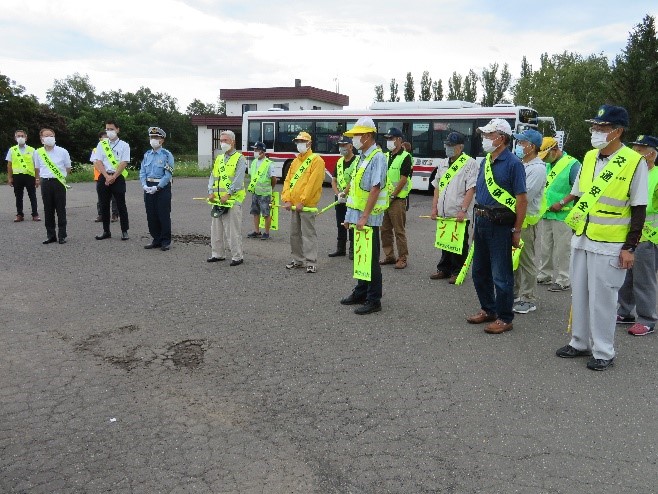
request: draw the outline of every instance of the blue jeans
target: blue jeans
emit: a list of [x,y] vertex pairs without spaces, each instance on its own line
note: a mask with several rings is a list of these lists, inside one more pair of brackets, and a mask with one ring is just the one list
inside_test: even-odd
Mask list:
[[476,215],[474,233],[474,253],[472,275],[474,284],[482,310],[490,314],[495,314],[501,320],[507,323],[512,321],[514,317],[512,309],[514,296],[514,281],[511,251],[512,246],[511,237],[511,225],[497,225],[485,218]]

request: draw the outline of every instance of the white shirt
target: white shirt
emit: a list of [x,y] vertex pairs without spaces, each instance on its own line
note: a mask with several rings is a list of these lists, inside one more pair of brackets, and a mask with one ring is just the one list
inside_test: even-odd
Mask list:
[[[118,162],[119,163],[124,162],[128,163],[130,160],[130,147],[128,143],[119,139],[112,141],[108,141],[109,145],[113,152]],[[99,143],[96,148],[96,159],[102,161],[107,172],[115,172],[116,170],[109,161],[102,147],[101,143]]]
[[[71,159],[67,150],[59,146],[55,146],[51,151],[46,150],[46,153],[55,166],[60,170],[65,177],[67,176],[67,169],[71,169]],[[42,178],[56,178],[49,168],[42,160],[38,150],[35,150],[33,157],[35,168],[39,170],[39,176]]]
[[[648,201],[648,168],[643,157],[638,164],[631,183],[630,192],[630,206],[646,205]],[[618,256],[623,243],[600,242],[589,239],[585,234],[578,236],[574,234],[571,241],[571,248],[586,250],[593,253],[612,256]],[[598,155],[595,166],[594,176],[597,177],[610,160],[617,153],[614,153],[603,160]],[[578,175],[573,185],[571,194],[579,197],[582,195],[579,189],[579,179],[584,167],[581,167]]]
[[[470,189],[476,186],[477,177],[479,169],[476,161],[471,157],[450,181],[438,197],[437,208],[439,216],[444,217],[454,218],[461,209],[466,192]],[[437,168],[437,174],[432,184],[436,189],[440,180],[454,162],[450,163],[448,159],[441,161]],[[473,204],[472,200],[468,207],[467,216],[471,216]]]
[[537,215],[540,211],[547,175],[545,162],[538,157],[536,157],[527,163],[523,163],[526,171],[526,185],[528,205],[526,215]]

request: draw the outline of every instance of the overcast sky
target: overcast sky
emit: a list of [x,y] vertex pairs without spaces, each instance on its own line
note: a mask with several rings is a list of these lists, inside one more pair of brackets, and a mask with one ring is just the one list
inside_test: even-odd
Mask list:
[[114,90],[134,91],[142,86],[177,97],[182,112],[195,97],[210,104],[216,102],[220,88],[291,86],[298,77],[303,84],[348,94],[351,108],[364,108],[372,103],[375,84],[383,84],[387,98],[390,78],[397,78],[401,100],[406,72],[413,72],[418,97],[421,73],[427,69],[433,79],[441,78],[447,94],[447,80],[454,70],[464,75],[472,68],[478,73],[492,62],[508,63],[513,76],[517,77],[523,55],[537,68],[541,52],[560,53],[566,50],[583,54],[602,53],[612,58],[624,48],[629,33],[647,13],[658,17],[658,4],[655,0],[518,2],[477,0],[410,0],[399,2],[366,0],[361,2],[297,0],[160,0],[156,1],[38,0],[16,1],[3,0],[0,12],[0,70],[42,101],[55,80],[77,72],[88,75],[97,91]]

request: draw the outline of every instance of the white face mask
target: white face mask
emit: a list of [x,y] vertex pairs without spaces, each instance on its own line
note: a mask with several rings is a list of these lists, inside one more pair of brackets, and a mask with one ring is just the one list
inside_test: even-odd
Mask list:
[[21,146],[25,145],[26,139],[23,137],[18,137],[17,136],[16,141],[19,146]]
[[223,142],[221,143],[220,144],[221,150],[225,153],[229,151],[231,149],[231,145],[228,143]]
[[297,146],[297,150],[299,153],[303,153],[307,151],[307,143],[303,142],[299,142],[301,143],[297,143],[296,148]]
[[107,137],[111,140],[114,140],[117,136],[117,132],[113,130],[107,130],[106,133],[107,133]]
[[452,146],[446,146],[445,149],[446,156],[449,158],[451,158],[455,156],[455,148]]
[[393,151],[396,147],[396,145],[395,140],[387,140],[386,144],[387,148],[389,151]]
[[595,131],[591,133],[591,144],[594,148],[598,149],[602,149],[606,147],[609,143],[607,140],[608,133],[604,132]]
[[261,151],[259,150],[254,150],[254,159],[259,160],[261,157]]
[[482,143],[483,149],[486,153],[490,153],[496,150],[498,146],[495,146],[494,143],[500,136],[495,139],[482,138]]
[[156,149],[162,146],[159,139],[150,139],[150,144],[153,149]]
[[355,149],[360,150],[362,146],[361,137],[362,136],[354,136],[352,140],[353,145]]
[[342,156],[346,156],[347,155],[349,150],[348,149],[347,147],[341,147],[339,148],[339,152]]
[[53,147],[54,146],[56,141],[54,136],[48,136],[42,138],[42,141],[45,146]]

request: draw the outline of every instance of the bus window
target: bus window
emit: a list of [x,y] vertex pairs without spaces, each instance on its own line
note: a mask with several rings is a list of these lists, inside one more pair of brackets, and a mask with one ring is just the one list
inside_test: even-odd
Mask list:
[[414,122],[412,125],[412,131],[411,142],[412,146],[411,155],[422,157],[430,156],[429,149],[430,122]]
[[[402,121],[379,121],[376,123],[377,127],[377,142],[386,153],[387,149],[386,144],[386,139],[384,136],[391,128],[395,128],[399,129],[404,133]],[[405,133],[405,139],[402,140],[407,140]]]
[[429,156],[436,157],[445,158],[445,154],[444,141],[451,132],[459,132],[465,136],[464,153],[471,155],[473,130],[473,120],[447,120],[443,121],[434,121],[432,124],[432,148]]
[[315,124],[315,140],[313,148],[315,152],[334,154],[338,154],[338,147],[337,143],[341,136],[346,130],[346,122],[342,121],[317,121]]
[[249,121],[247,151],[251,150],[256,141],[261,140],[261,122],[255,121]]
[[292,152],[297,153],[296,145],[293,141],[298,134],[303,131],[313,135],[313,122],[305,121],[281,121],[277,124],[278,126],[277,139],[274,144],[274,151],[279,152]]
[[265,145],[267,150],[273,149],[274,145],[275,136],[274,135],[274,122],[262,122],[262,141]]

